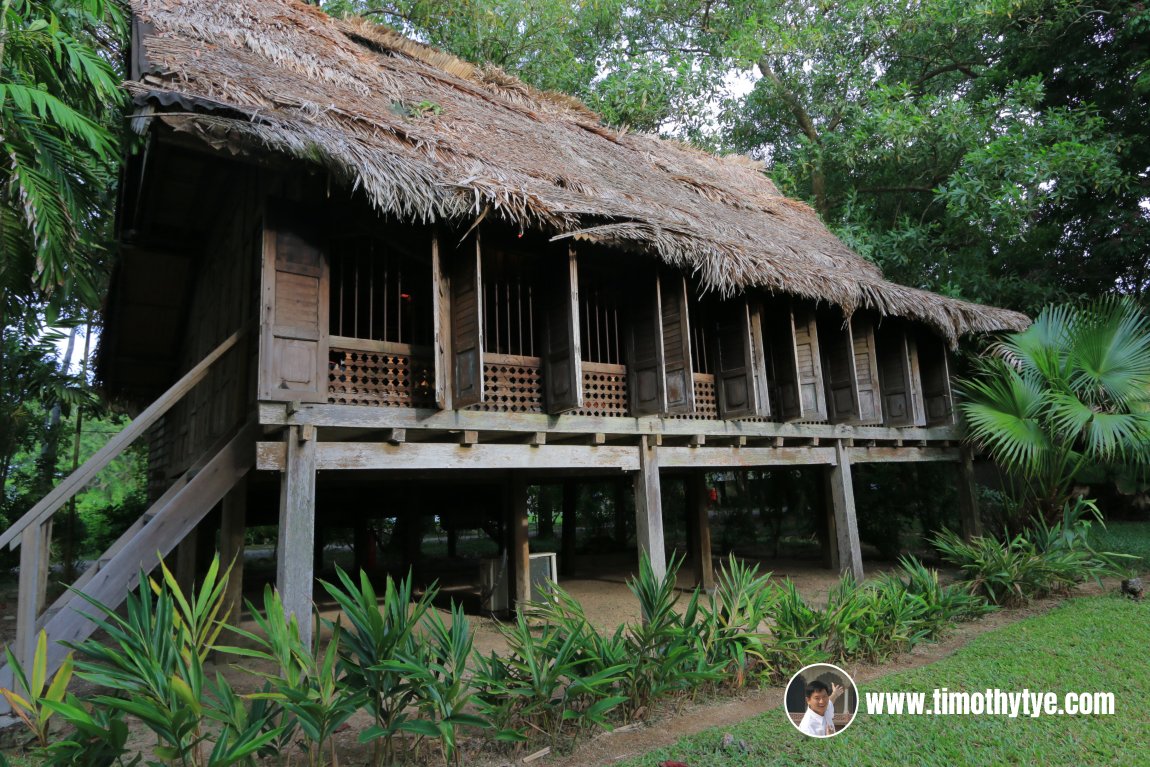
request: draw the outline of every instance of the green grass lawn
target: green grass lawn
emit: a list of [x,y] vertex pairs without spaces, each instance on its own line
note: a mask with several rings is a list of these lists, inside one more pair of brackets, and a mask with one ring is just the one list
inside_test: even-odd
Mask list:
[[[983,716],[869,716],[861,711],[853,725],[837,736],[823,741],[803,736],[788,722],[780,707],[733,727],[706,731],[644,756],[619,763],[619,767],[653,767],[668,759],[696,766],[766,767],[772,765],[961,765],[1040,765],[1044,767],[1092,765],[1150,765],[1150,710],[1146,698],[1150,691],[1150,600],[1139,603],[1110,596],[1073,599],[1049,612],[984,634],[943,661],[910,671],[887,675],[861,687],[860,696],[877,691],[910,691],[930,693],[944,686],[953,691],[1020,690],[1064,692],[1113,692],[1116,700],[1114,716],[1053,716],[1030,719]],[[721,747],[726,731],[747,743],[748,751]]]
[[1139,557],[1140,561],[1131,564],[1132,568],[1141,574],[1150,571],[1150,522],[1112,522],[1107,523],[1105,529],[1095,526],[1093,533],[1094,546],[1097,550],[1128,554]]

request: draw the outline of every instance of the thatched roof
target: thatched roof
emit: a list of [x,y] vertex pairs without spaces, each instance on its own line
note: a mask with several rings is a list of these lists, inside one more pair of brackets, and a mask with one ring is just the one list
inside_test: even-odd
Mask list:
[[594,113],[570,97],[534,90],[499,69],[475,66],[361,20],[341,21],[297,0],[133,0],[132,7],[140,26],[135,60],[141,63],[139,78],[127,84],[139,105],[177,130],[193,132],[213,144],[250,152],[283,153],[325,166],[333,175],[364,191],[375,207],[406,220],[472,222],[480,215],[497,216],[514,225],[652,254],[698,275],[703,286],[729,295],[753,287],[831,302],[849,313],[861,307],[928,322],[952,342],[964,332],[1023,328],[1030,322],[1019,313],[979,306],[887,282],[876,266],[857,256],[825,228],[812,208],[782,196],[757,165],[743,158],[720,158],[675,142],[605,127]]

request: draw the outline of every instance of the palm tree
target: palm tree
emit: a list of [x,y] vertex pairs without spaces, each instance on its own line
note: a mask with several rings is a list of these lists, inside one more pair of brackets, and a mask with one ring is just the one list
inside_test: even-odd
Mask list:
[[958,407],[968,427],[968,440],[991,456],[1005,470],[1021,512],[1037,513],[1047,522],[1057,521],[1079,475],[1090,466],[1122,464],[1143,472],[1150,466],[1150,321],[1131,300],[1109,297],[1078,309],[1066,305],[1046,307],[1028,330],[1006,336],[977,361],[973,377],[960,385],[963,400]]
[[5,290],[4,325],[19,308],[11,303],[37,295],[74,296],[90,306],[99,306],[99,247],[93,234],[107,216],[106,206],[119,158],[116,135],[109,127],[123,98],[117,74],[109,62],[124,28],[124,13],[115,0],[1,0],[0,5],[0,284]]

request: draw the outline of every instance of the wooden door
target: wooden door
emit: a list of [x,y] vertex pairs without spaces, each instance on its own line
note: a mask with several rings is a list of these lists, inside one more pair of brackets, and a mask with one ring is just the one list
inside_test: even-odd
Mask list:
[[851,324],[858,402],[859,422],[865,424],[879,424],[883,419],[880,378],[878,370],[878,359],[875,336],[875,324],[872,316],[856,313],[851,320]]
[[799,305],[792,305],[789,314],[793,344],[793,352],[798,388],[798,420],[827,420],[828,410],[823,372],[822,353],[816,313],[810,307]]
[[769,370],[778,416],[785,420],[797,420],[801,418],[800,383],[797,366],[795,335],[791,309],[788,301],[784,299],[774,299],[764,305],[763,318],[763,331],[765,340],[769,345]]
[[840,315],[836,312],[821,316],[819,322],[819,336],[823,358],[829,417],[832,423],[857,423],[860,419],[853,336],[850,323],[844,323]]
[[665,362],[665,387],[668,413],[676,414],[693,413],[695,409],[691,354],[691,339],[688,312],[687,280],[681,273],[665,273],[659,276],[661,307],[663,347]]
[[264,231],[260,352],[260,399],[287,401],[323,402],[327,400],[328,375],[329,275],[326,244],[320,213],[315,207],[272,198],[267,204]]
[[628,351],[627,359],[629,395],[632,415],[638,416],[665,413],[667,402],[664,375],[664,363],[661,304],[658,278],[653,268],[645,268],[635,271],[631,278],[632,289],[629,316]]
[[744,297],[721,302],[716,305],[715,350],[715,372],[717,397],[720,417],[726,419],[744,418],[759,415],[758,409],[759,399],[754,372],[755,361],[752,346],[752,337],[749,307]]
[[917,336],[917,349],[923,392],[924,406],[927,425],[944,425],[954,423],[953,399],[950,383],[948,352],[946,345],[941,338],[925,331]]
[[542,281],[548,296],[544,326],[546,335],[543,351],[543,379],[546,411],[555,414],[580,408],[583,404],[580,333],[579,326],[578,265],[574,248],[569,248],[565,258],[558,254],[549,254],[548,263],[542,271],[544,277]]

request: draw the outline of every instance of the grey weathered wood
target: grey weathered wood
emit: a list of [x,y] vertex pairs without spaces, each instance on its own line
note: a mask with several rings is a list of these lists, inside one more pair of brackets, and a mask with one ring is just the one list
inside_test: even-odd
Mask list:
[[692,533],[692,555],[696,584],[709,593],[713,592],[715,585],[712,558],[711,535],[708,511],[708,500],[706,491],[705,474],[701,472],[693,472],[685,478],[685,500],[687,508],[688,518]]
[[684,274],[676,272],[659,275],[664,362],[665,389],[668,413],[691,413],[695,410],[694,388],[692,370],[691,338],[687,281]]
[[579,293],[578,262],[576,252],[573,246],[568,249],[566,261],[547,265],[554,269],[544,290],[550,291],[548,304],[544,309],[544,329],[546,344],[543,353],[543,381],[546,409],[549,413],[557,414],[582,407],[584,399],[582,364],[582,345],[579,318]]
[[490,412],[462,410],[446,411],[409,408],[369,407],[323,404],[303,405],[289,416],[283,405],[266,402],[259,404],[260,422],[266,425],[300,425],[308,423],[321,427],[430,429],[448,431],[472,429],[484,432],[524,432],[545,431],[549,433],[630,435],[655,434],[687,437],[694,434],[704,434],[709,437],[794,438],[849,438],[873,440],[939,441],[961,439],[960,429],[952,425],[935,426],[924,428],[899,428],[842,424],[803,424],[771,422],[668,418],[649,416],[639,418]]
[[243,604],[243,588],[248,482],[244,476],[225,496],[222,502],[220,540],[220,557],[224,567],[230,567],[225,594],[225,604],[230,622],[238,625]]
[[433,341],[432,353],[436,404],[441,409],[451,409],[453,405],[453,387],[449,385],[451,366],[451,295],[449,278],[440,249],[440,235],[437,229],[432,235],[431,250]]
[[270,199],[267,205],[262,271],[262,300],[259,363],[259,392],[262,399],[320,402],[327,400],[330,282],[329,263],[324,247],[325,238],[317,211],[311,207],[281,199]]
[[50,517],[74,495],[81,490],[105,467],[175,405],[181,398],[205,377],[214,363],[237,343],[248,331],[244,328],[232,334],[140,414],[123,430],[112,438],[80,467],[63,481],[30,510],[0,535],[0,546],[7,545],[13,549],[18,545],[18,538],[25,528],[35,523],[41,523]]
[[648,444],[649,437],[644,436],[639,447],[639,470],[634,479],[635,492],[636,536],[640,552],[646,553],[651,563],[652,571],[657,578],[661,579],[666,576],[666,560],[661,503],[660,453],[663,448],[656,448]]
[[658,275],[653,267],[636,271],[630,295],[630,320],[627,325],[627,353],[626,366],[628,377],[628,396],[631,414],[637,416],[655,414],[666,412],[667,408],[661,301]]
[[511,478],[510,487],[512,523],[512,542],[509,559],[512,565],[514,588],[514,601],[517,609],[523,610],[531,600],[531,584],[527,487],[524,477],[521,473],[514,473]]
[[317,443],[313,441],[300,441],[299,427],[290,427],[285,436],[285,463],[281,480],[276,576],[276,584],[282,600],[286,616],[295,616],[298,621],[301,639],[310,644],[312,632],[312,611],[314,576],[312,564],[315,535],[315,492]]
[[748,315],[750,332],[749,341],[749,347],[756,400],[756,410],[760,416],[768,417],[772,415],[769,391],[768,366],[768,341],[763,328],[763,319],[764,309],[761,301],[755,300],[748,300]]
[[851,463],[926,462],[952,462],[961,460],[960,450],[956,448],[884,447],[851,447],[846,449]]
[[182,593],[187,594],[192,593],[197,573],[199,545],[199,533],[198,526],[191,529],[177,547],[175,569],[174,573],[178,585]]
[[46,601],[47,578],[50,562],[50,549],[52,520],[29,526],[21,534],[21,545],[17,611],[16,618],[15,655],[27,673],[31,674],[33,656],[35,651],[37,622]]
[[747,468],[759,466],[782,466],[829,465],[835,461],[835,454],[832,448],[796,447],[761,447],[708,446],[699,448],[685,447],[664,447],[660,449],[660,464],[666,468],[683,468],[696,467],[713,469],[728,468]]
[[960,523],[963,536],[968,539],[982,534],[981,517],[974,471],[972,450],[965,448],[961,450],[961,457],[958,467],[957,483],[960,519]]
[[476,232],[473,253],[465,245],[455,259],[450,271],[451,343],[451,359],[454,407],[459,408],[482,402],[485,394],[483,375],[484,342],[483,329],[483,291],[480,238]]
[[741,298],[721,303],[717,309],[718,319],[714,336],[715,354],[715,382],[719,413],[723,418],[734,419],[764,415],[759,411],[760,399],[757,389],[759,380],[755,374],[756,361],[752,338],[750,311],[746,298]]
[[[151,520],[86,583],[84,593],[113,608],[121,604],[126,594],[136,586],[138,573],[152,571],[159,562],[157,556],[167,555],[251,467],[256,427],[250,424],[242,429],[173,496],[168,497],[163,507],[154,504],[148,511]],[[80,613],[93,610],[81,597],[69,591],[70,598],[44,622],[43,628],[50,639],[48,657],[50,674],[58,668],[67,651],[59,642],[79,642],[91,635],[97,626]],[[0,677],[8,673],[5,668]]]
[[837,462],[830,470],[830,494],[834,512],[835,531],[838,553],[840,574],[852,574],[858,582],[863,578],[861,547],[858,530],[850,462],[846,450],[840,442],[836,442],[835,449]]
[[[614,446],[556,445],[534,446],[523,444],[479,444],[468,446],[439,443],[408,443],[397,446],[384,443],[329,443],[319,442],[315,454],[316,468],[320,470],[355,470],[378,469],[413,470],[442,469],[476,469],[493,470],[516,469],[568,469],[591,468],[638,471],[638,456],[634,447]],[[283,470],[286,465],[286,454],[283,442],[262,442],[257,445],[257,466],[262,470]]]
[[859,416],[860,422],[870,424],[881,424],[883,420],[883,405],[879,371],[874,318],[866,313],[857,313],[851,317],[852,344],[855,366]]
[[818,331],[824,368],[824,380],[826,391],[828,417],[832,422],[857,424],[860,419],[858,380],[851,323],[842,319],[837,315],[824,314],[820,317]]

